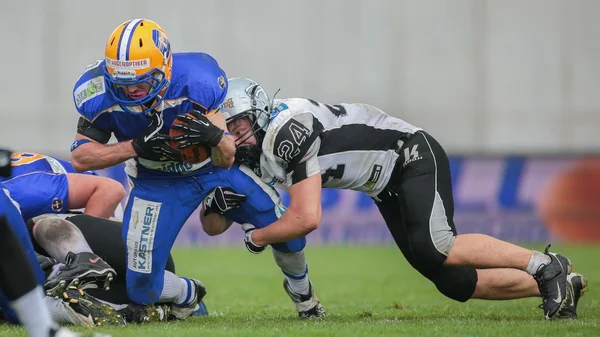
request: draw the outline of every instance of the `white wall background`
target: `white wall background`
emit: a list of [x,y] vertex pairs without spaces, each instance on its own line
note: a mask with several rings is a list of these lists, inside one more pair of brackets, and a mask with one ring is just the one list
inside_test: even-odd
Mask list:
[[167,31],[174,51],[205,51],[216,57],[229,76],[247,76],[261,82],[270,93],[282,87],[281,96],[303,96],[329,103],[358,101],[371,103],[394,115],[427,129],[452,153],[597,152],[600,136],[600,0],[257,0],[253,1],[235,0],[137,0],[117,1],[21,0],[0,3],[0,26],[3,42],[1,57],[2,75],[0,83],[0,145],[14,149],[67,155],[74,135],[77,116],[71,97],[73,84],[86,65],[102,57],[106,39],[116,26],[130,18],[145,17],[155,20]]

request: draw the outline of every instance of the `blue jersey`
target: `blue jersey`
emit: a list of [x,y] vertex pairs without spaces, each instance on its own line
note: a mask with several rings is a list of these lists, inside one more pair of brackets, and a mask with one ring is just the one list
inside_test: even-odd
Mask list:
[[[206,114],[218,109],[227,94],[227,80],[225,72],[220,68],[216,60],[207,54],[198,52],[190,53],[174,53],[171,82],[165,94],[163,103],[155,110],[162,111],[164,123],[161,133],[168,134],[170,126],[178,115],[186,113],[194,109]],[[140,135],[150,122],[150,118],[143,114],[131,114],[125,112],[106,90],[107,83],[104,78],[105,61],[101,60],[90,65],[76,83],[73,94],[76,107],[79,113],[98,128],[113,133],[118,141],[130,140]],[[209,160],[199,164],[190,164],[168,161],[157,162],[138,157],[133,160],[127,162],[126,172],[133,177],[146,177],[156,175],[190,174],[207,164]]]
[[[31,218],[46,213],[66,213],[68,210],[67,204],[68,200],[68,185],[66,173],[77,173],[70,162],[47,156],[35,153],[17,152],[11,156],[12,175],[7,178],[0,178],[3,182],[4,187],[10,192],[12,199],[18,203],[24,220],[26,221]],[[88,171],[83,174],[97,175],[94,171]]]

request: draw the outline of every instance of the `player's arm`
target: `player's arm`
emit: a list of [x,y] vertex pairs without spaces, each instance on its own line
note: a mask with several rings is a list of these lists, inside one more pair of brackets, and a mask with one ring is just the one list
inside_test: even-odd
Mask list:
[[75,140],[71,147],[71,161],[75,169],[79,172],[101,169],[108,167],[114,166],[129,159],[139,156],[149,159],[159,160],[163,158],[175,159],[176,151],[168,146],[165,141],[169,137],[159,133],[164,124],[161,113],[153,113],[148,120],[148,125],[140,135],[132,140],[125,141],[112,144],[107,144],[110,138],[111,133],[98,127],[84,117],[80,117],[78,124]]
[[290,197],[290,205],[280,218],[275,222],[261,229],[246,230],[246,244],[251,251],[251,244],[262,247],[268,244],[284,242],[303,237],[317,228],[321,220],[321,175],[317,156],[320,145],[319,131],[313,128],[311,114],[307,114],[293,118],[284,124],[278,132],[272,149],[268,149],[273,153],[267,154],[267,158],[271,158],[273,162],[279,162],[279,166],[287,172],[288,179],[291,179],[291,184],[288,189]]
[[68,209],[76,209],[85,208],[84,214],[107,219],[111,217],[122,200],[125,196],[126,192],[122,184],[115,180],[105,177],[84,174],[70,173],[67,174],[68,186]]
[[254,230],[251,235],[251,239],[254,244],[258,246],[265,246],[269,244],[284,242],[304,237],[311,232],[318,228],[321,218],[321,177],[319,173],[293,185],[288,189],[290,198],[290,205],[280,218],[275,222],[270,225],[263,228]]
[[229,168],[233,163],[235,159],[235,150],[236,152],[235,139],[228,131],[225,119],[221,113],[222,112],[217,111],[213,115],[208,118],[213,124],[225,132],[217,145],[217,146],[211,148],[211,161],[216,165],[223,168]]
[[78,133],[72,146],[71,161],[76,171],[81,172],[106,168],[116,165],[136,156],[137,155],[133,148],[131,141],[123,142],[107,145],[87,136]]

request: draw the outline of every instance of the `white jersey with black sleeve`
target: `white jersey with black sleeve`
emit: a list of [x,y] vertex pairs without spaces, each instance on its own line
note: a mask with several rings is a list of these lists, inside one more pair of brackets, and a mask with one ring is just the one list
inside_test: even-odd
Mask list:
[[398,157],[397,150],[406,137],[422,129],[397,118],[392,117],[375,107],[365,104],[349,104],[329,105],[302,98],[288,98],[275,101],[270,123],[263,141],[260,172],[262,180],[269,184],[285,188],[321,172],[322,186],[326,188],[349,189],[360,191],[374,197],[378,195],[387,185]]

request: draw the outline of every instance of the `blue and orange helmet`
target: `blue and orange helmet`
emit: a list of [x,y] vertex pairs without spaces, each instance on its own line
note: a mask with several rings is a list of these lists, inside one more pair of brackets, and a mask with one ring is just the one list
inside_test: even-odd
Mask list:
[[[136,114],[148,113],[157,107],[163,100],[170,83],[172,71],[172,53],[166,32],[156,23],[147,19],[133,19],[123,23],[116,28],[108,39],[105,50],[105,78],[108,83],[107,90],[118,103],[125,112]],[[126,86],[144,83],[151,85],[148,94],[141,99],[133,99],[128,96],[126,90]]]

